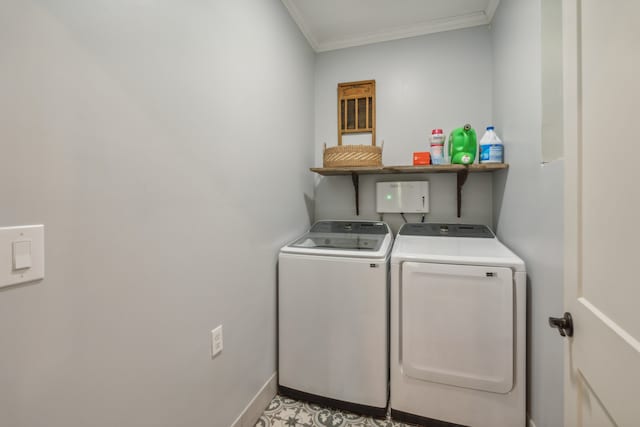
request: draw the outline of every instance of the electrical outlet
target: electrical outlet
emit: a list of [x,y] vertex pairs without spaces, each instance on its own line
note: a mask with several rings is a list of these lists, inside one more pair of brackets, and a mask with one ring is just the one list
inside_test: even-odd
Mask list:
[[223,334],[222,325],[220,325],[211,331],[211,357],[213,358],[217,356],[223,349]]

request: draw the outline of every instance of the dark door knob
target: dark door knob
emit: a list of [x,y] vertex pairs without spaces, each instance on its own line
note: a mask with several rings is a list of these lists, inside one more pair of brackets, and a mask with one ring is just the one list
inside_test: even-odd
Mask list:
[[571,313],[565,312],[562,318],[549,317],[548,322],[549,320],[549,326],[553,328],[557,328],[561,336],[565,337],[566,336],[570,337],[573,336],[573,325]]

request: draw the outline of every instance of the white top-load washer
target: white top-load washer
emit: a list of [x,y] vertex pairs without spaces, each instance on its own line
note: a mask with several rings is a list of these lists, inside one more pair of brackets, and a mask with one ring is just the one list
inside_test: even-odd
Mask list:
[[281,249],[279,256],[278,309],[279,381],[280,392],[292,397],[358,412],[381,416],[385,415],[388,397],[388,268],[393,237],[387,224],[380,222],[352,221],[321,221],[314,224],[307,233]]
[[525,427],[526,305],[526,275],[524,262],[499,241],[488,227],[482,225],[438,224],[404,224],[398,233],[391,257],[391,345],[390,349],[391,393],[390,403],[392,418],[424,425],[458,425],[478,427]]

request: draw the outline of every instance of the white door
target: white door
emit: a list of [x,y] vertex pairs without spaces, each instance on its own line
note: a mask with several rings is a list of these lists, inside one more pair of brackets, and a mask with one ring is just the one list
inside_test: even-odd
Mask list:
[[640,426],[640,275],[637,270],[640,265],[640,137],[637,130],[640,119],[640,0],[563,0],[565,131],[566,176],[565,183],[565,308],[573,317],[574,335],[565,342],[565,426]]

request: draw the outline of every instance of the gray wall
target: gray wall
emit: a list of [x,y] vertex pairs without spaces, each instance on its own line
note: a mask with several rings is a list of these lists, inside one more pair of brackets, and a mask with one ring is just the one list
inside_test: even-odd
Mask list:
[[496,129],[505,142],[505,157],[510,166],[508,172],[496,174],[494,180],[494,210],[498,236],[525,260],[529,279],[528,342],[528,358],[529,376],[528,381],[529,413],[537,427],[556,427],[563,424],[563,343],[558,333],[547,326],[547,316],[561,314],[563,306],[563,160],[542,164],[541,123],[542,96],[541,91],[541,0],[502,0],[495,16],[492,31],[492,39],[494,51],[493,108]]
[[[305,199],[312,197],[313,131],[314,54],[279,0],[157,2],[41,0],[4,0],[0,6],[0,226],[39,223],[46,224],[46,278],[43,282],[0,290],[0,424],[4,427],[229,426],[275,370],[276,258],[278,247],[307,227],[311,215]],[[210,329],[224,324],[224,352],[213,361],[210,357]]]
[[[412,165],[412,152],[429,150],[428,139],[432,128],[443,128],[447,134],[454,128],[471,122],[481,138],[485,126],[491,123],[492,111],[492,64],[491,37],[488,27],[473,28],[321,53],[317,55],[315,105],[315,165],[322,166],[322,145],[333,146],[337,144],[337,83],[368,79],[376,79],[377,113],[377,142],[384,140],[383,164],[388,165]],[[428,216],[428,221],[451,221],[492,223],[492,175],[478,174],[470,176],[464,188],[462,218],[456,218],[456,176],[448,174],[427,176],[412,175],[365,177],[361,179],[361,218],[378,219],[375,209],[375,181],[380,180],[414,180],[426,178],[431,181],[431,197],[432,211]],[[315,206],[316,219],[347,219],[356,218],[350,177],[326,177],[317,179]],[[389,214],[384,217],[396,228],[401,222],[399,215]],[[371,139],[368,135],[355,141],[345,139],[345,143],[370,143]],[[408,215],[409,220],[418,220],[418,215]]]
[[548,162],[563,158],[563,81],[562,64],[563,60],[562,41],[562,2],[555,0],[541,0],[541,54],[542,76],[541,88],[542,92],[542,155],[543,161]]

